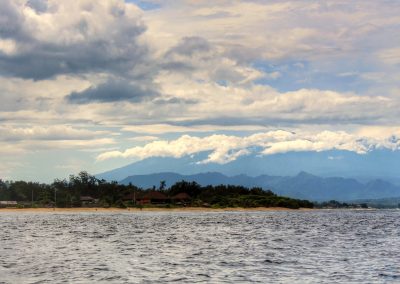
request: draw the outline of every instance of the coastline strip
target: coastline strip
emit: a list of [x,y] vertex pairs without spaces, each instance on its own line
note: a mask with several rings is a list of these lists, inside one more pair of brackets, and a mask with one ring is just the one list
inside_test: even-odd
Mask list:
[[266,207],[244,208],[235,207],[221,208],[190,207],[176,208],[160,208],[153,207],[149,208],[129,208],[125,209],[115,208],[4,208],[0,209],[0,213],[41,213],[39,212],[48,213],[78,213],[82,212],[101,213],[105,212],[116,213],[155,212],[216,212],[237,211],[239,212],[244,211],[248,212],[255,211],[303,211],[314,210],[308,208],[292,209],[280,207]]

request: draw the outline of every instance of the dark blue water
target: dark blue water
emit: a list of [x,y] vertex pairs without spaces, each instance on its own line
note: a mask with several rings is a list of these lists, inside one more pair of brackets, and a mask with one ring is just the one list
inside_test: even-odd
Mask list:
[[400,211],[361,211],[339,210],[323,211],[310,211],[180,213],[176,212],[156,213],[151,212],[111,213],[35,213],[0,213],[0,283],[165,283],[169,282],[186,283],[382,283],[400,283]]

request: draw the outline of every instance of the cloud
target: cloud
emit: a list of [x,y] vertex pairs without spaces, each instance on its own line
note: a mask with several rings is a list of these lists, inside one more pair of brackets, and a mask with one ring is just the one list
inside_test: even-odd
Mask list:
[[[229,123],[244,124],[275,125],[279,123],[291,124],[340,123],[346,124],[353,123],[367,124],[372,123],[387,123],[387,120],[392,121],[398,112],[399,100],[383,96],[365,96],[350,92],[344,93],[329,90],[309,89],[302,89],[286,92],[281,92],[268,86],[252,84],[244,86],[224,86],[217,83],[207,82],[196,82],[177,76],[164,76],[158,79],[164,93],[174,93],[176,97],[197,100],[197,104],[179,109],[179,117],[173,117],[178,112],[171,108],[166,114],[171,122],[174,118],[182,123],[186,121],[185,125],[202,123],[220,125]],[[161,111],[157,113],[161,117],[165,113]]]
[[[306,0],[286,1],[195,1],[177,0],[155,1],[154,9],[139,1],[107,0],[98,1],[88,0],[65,1],[55,0],[0,0],[0,85],[1,157],[21,151],[60,149],[86,150],[109,152],[127,148],[128,140],[143,147],[134,150],[132,156],[122,151],[115,151],[114,156],[139,159],[154,155],[181,156],[191,151],[208,153],[209,157],[202,162],[227,162],[252,153],[263,155],[289,151],[322,151],[337,147],[361,153],[380,147],[394,149],[400,135],[394,128],[400,115],[398,49],[399,1],[376,2],[364,0],[312,2]],[[254,142],[252,133],[268,133],[277,128],[285,129],[282,139],[262,138]],[[135,134],[144,137],[130,140]],[[182,144],[183,152],[174,149]],[[187,138],[176,139],[177,134]]]
[[74,128],[70,126],[61,125],[57,125],[45,127],[40,126],[24,127],[16,127],[12,125],[2,125],[0,128],[1,138],[0,136],[0,141],[7,141],[11,142],[31,140],[49,141],[53,141],[80,140],[91,140],[111,133],[104,131],[93,131],[85,129],[80,129]]
[[81,128],[76,128],[65,125],[39,126],[34,125],[29,127],[21,127],[14,125],[0,125],[0,155],[4,163],[8,164],[13,161],[22,161],[24,156],[37,153],[44,156],[49,152],[61,151],[65,150],[72,151],[89,151],[98,152],[109,151],[116,148],[110,148],[116,144],[115,133],[108,131],[92,130]]
[[379,58],[385,63],[391,65],[399,65],[400,63],[400,48],[392,48],[390,49],[386,49],[379,52]]
[[206,38],[209,42],[216,43],[226,49],[228,53],[244,60],[262,59],[275,60],[294,58],[317,60],[323,57],[335,57],[348,54],[357,55],[358,48],[364,46],[367,41],[372,47],[388,44],[384,42],[377,43],[374,38],[367,39],[372,34],[379,36],[386,36],[394,32],[399,23],[396,18],[399,5],[396,1],[388,1],[384,4],[359,0],[353,1],[351,5],[343,2],[317,3],[311,3],[305,0],[293,1],[218,1],[217,3],[185,1],[164,1],[164,8],[145,15],[149,29],[153,34],[153,41],[164,42],[164,47],[172,46],[177,38],[187,37],[191,35]]
[[126,80],[113,80],[111,79],[106,82],[99,85],[90,87],[80,92],[73,92],[65,98],[70,102],[80,104],[95,102],[109,102],[124,101],[139,102],[145,99],[158,96],[158,92],[148,87],[133,83]]
[[128,138],[128,140],[140,142],[147,142],[156,140],[159,138],[156,136],[135,136],[137,137]]
[[148,55],[147,47],[140,43],[139,37],[146,29],[140,18],[141,14],[140,10],[132,4],[125,4],[122,0],[100,1],[79,0],[74,2],[53,0],[43,1],[38,0],[26,2],[22,1],[3,0],[0,15],[0,74],[7,76],[13,76],[38,80],[48,78],[62,74],[78,74],[94,72],[111,72],[115,74],[140,73],[143,77],[147,74],[145,68]]
[[[385,95],[389,92],[387,84],[383,86],[376,82],[365,82],[363,72],[379,71],[385,75],[392,75],[396,66],[399,42],[396,32],[400,27],[398,17],[399,3],[395,1],[386,1],[384,5],[380,3],[356,0],[351,4],[343,2],[316,3],[304,0],[292,1],[218,1],[218,3],[183,1],[177,1],[163,1],[163,8],[143,15],[148,28],[144,35],[150,44],[157,47],[159,54],[170,54],[166,64],[166,69],[182,72],[196,80],[212,81],[230,85],[253,82],[263,80],[284,90],[292,90],[304,88],[315,88],[337,90],[352,89],[360,93]],[[348,74],[350,71],[361,75],[351,78],[335,78],[335,74]],[[294,64],[301,64],[306,68],[293,68]],[[186,51],[179,55],[175,50],[180,48]],[[391,84],[397,86],[395,79]]]
[[[194,154],[199,152],[215,150],[214,153],[214,159],[222,159],[221,155],[223,151],[221,149],[218,154],[217,147],[225,148],[230,144],[238,144],[238,138],[234,137],[230,137],[223,135],[215,135],[204,138],[194,137],[187,135],[182,135],[179,139],[172,141],[161,140],[152,142],[142,147],[136,147],[129,149],[124,152],[114,151],[104,153],[98,156],[98,160],[103,160],[118,157],[133,157],[143,159],[154,156],[161,157],[172,157],[179,158],[188,155]],[[225,159],[229,159],[229,155],[226,155]]]
[[134,125],[126,126],[122,128],[122,131],[129,132],[140,133],[155,134],[178,133],[201,132],[227,131],[256,131],[265,130],[266,128],[262,126],[252,125],[231,125],[233,126],[225,125],[196,125],[188,126],[167,124],[156,124]]
[[198,102],[198,100],[188,99],[179,98],[175,97],[166,97],[164,98],[154,99],[152,102],[157,105],[161,105],[176,104],[182,105],[191,104],[197,104]]
[[16,43],[14,40],[6,39],[0,39],[0,53],[10,56],[16,53],[17,52],[17,48]]
[[328,156],[328,160],[333,160],[331,161],[338,160],[342,160],[345,158],[342,156]]
[[122,151],[112,151],[99,154],[97,160],[105,160],[113,158],[132,158],[141,160],[152,157],[171,157],[178,158],[203,152],[210,152],[207,159],[198,163],[215,163],[224,164],[232,161],[241,156],[250,154],[269,155],[281,153],[294,152],[314,151],[318,152],[332,150],[342,150],[355,152],[359,154],[364,154],[376,148],[384,148],[394,150],[400,150],[400,139],[393,139],[393,136],[375,137],[366,137],[356,135],[341,131],[324,131],[317,133],[299,133],[280,130],[258,133],[245,137],[222,135],[214,135],[203,137],[199,137],[184,135],[177,139],[169,141],[165,140],[159,140],[151,142],[143,146],[138,146]]
[[[223,47],[209,41],[204,38],[196,36],[184,37],[177,42],[174,46],[167,50],[161,60],[161,65],[162,71],[173,73],[181,74],[186,77],[190,77],[194,80],[201,80],[227,83],[236,85],[245,84],[263,77],[272,77],[276,78],[277,74],[266,74],[246,64],[242,64],[237,60],[226,53]],[[166,75],[161,72],[161,76]]]
[[39,14],[47,11],[48,7],[48,3],[47,0],[30,0],[26,3],[26,7],[27,6],[33,9],[37,13]]
[[169,56],[173,57],[175,55],[185,56],[190,57],[194,56],[196,54],[204,54],[210,52],[212,48],[211,47],[210,43],[205,39],[201,37],[195,36],[191,36],[193,37],[183,37],[179,43],[175,46],[170,49],[165,56]]
[[22,20],[23,18],[19,10],[21,8],[21,4],[16,1],[2,0],[1,5],[2,9],[0,11],[0,37],[2,38],[9,39],[16,35],[22,35]]

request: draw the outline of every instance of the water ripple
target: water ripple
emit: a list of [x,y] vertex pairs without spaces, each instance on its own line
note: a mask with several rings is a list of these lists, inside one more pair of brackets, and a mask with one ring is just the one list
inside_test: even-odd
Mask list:
[[4,213],[0,214],[0,283],[216,283],[377,283],[400,283],[400,215],[399,211],[383,211],[315,210],[310,211],[180,213],[175,212],[105,213],[90,213],[26,214]]

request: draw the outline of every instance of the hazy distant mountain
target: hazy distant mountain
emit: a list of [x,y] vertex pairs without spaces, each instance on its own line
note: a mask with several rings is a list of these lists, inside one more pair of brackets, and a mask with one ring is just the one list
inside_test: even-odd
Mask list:
[[265,156],[258,156],[252,155],[240,157],[236,160],[226,164],[207,163],[197,163],[207,158],[208,153],[204,152],[193,156],[187,156],[180,158],[150,158],[116,169],[96,175],[99,178],[133,183],[142,187],[158,186],[161,180],[166,180],[168,186],[182,179],[190,181],[195,181],[203,185],[232,184],[250,186],[259,186],[270,189],[279,194],[297,198],[305,198],[315,200],[345,200],[396,197],[400,197],[400,151],[377,150],[370,153],[362,155],[346,151],[294,152]]
[[166,181],[166,185],[169,186],[181,180],[190,181],[195,181],[202,185],[215,185],[224,184],[241,185],[249,187],[259,186],[265,189],[270,189],[279,195],[283,195],[291,197],[320,201],[333,199],[341,201],[360,199],[372,199],[377,198],[400,197],[400,187],[381,180],[372,181],[366,184],[361,183],[354,179],[336,177],[326,178],[320,177],[303,172],[295,176],[291,177],[272,176],[264,175],[253,177],[245,175],[227,176],[220,173],[212,172],[189,175],[184,175],[169,172],[165,173],[160,173],[144,175],[133,175],[119,181],[124,184],[131,183],[143,188],[158,187],[161,181]]
[[240,157],[236,160],[226,164],[207,163],[197,163],[207,158],[207,152],[191,156],[187,156],[180,158],[150,158],[130,164],[126,166],[103,173],[95,176],[109,180],[121,180],[131,175],[144,175],[161,172],[171,172],[191,175],[202,172],[218,172],[229,176],[233,176],[243,174],[250,176],[257,176],[265,174],[273,176],[294,176],[303,171],[324,177],[334,176],[341,177],[354,178],[363,183],[379,179],[385,180],[395,184],[400,185],[400,151],[377,150],[364,155],[360,155],[352,152],[344,151],[302,152],[293,152],[282,154],[264,156],[250,155]]

